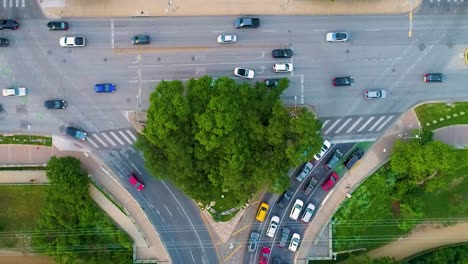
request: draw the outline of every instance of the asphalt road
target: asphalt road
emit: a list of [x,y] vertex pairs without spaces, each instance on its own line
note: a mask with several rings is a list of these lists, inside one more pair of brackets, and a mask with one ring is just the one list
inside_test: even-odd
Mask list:
[[[231,76],[234,67],[242,66],[256,70],[256,81],[270,77],[288,76],[291,80],[291,87],[281,96],[286,104],[305,104],[314,105],[320,117],[353,117],[388,114],[397,115],[416,103],[429,100],[466,100],[466,67],[461,56],[468,41],[468,34],[461,34],[468,28],[468,16],[448,14],[415,15],[412,38],[408,38],[408,21],[406,16],[361,16],[351,17],[335,16],[261,17],[261,28],[235,30],[232,25],[234,17],[135,18],[123,19],[95,19],[69,20],[71,27],[68,32],[49,32],[46,27],[47,20],[30,20],[38,15],[31,11],[23,17],[11,11],[6,17],[19,18],[20,30],[12,32],[0,31],[0,36],[10,38],[10,48],[0,48],[0,87],[23,86],[30,90],[26,98],[2,98],[1,102],[8,113],[1,122],[4,132],[36,132],[62,134],[66,126],[73,125],[94,133],[115,129],[126,129],[130,126],[124,116],[125,111],[148,108],[148,96],[160,80],[195,78],[207,74],[214,77]],[[200,257],[200,262],[217,263],[212,243],[193,203],[169,185],[151,180],[144,175],[148,190],[156,188],[167,195],[163,199],[155,192],[147,191],[137,196],[143,207],[151,211],[150,218],[160,231],[173,259],[191,262],[193,256]],[[100,151],[106,162],[119,171],[123,181],[134,165],[146,175],[141,158],[130,149]],[[88,45],[83,48],[63,48],[58,45],[59,38],[66,35],[84,35]],[[325,32],[344,29],[350,33],[350,41],[346,43],[325,43]],[[363,99],[363,91],[369,88],[382,88],[389,92],[388,98],[380,101],[367,101]],[[45,111],[43,101],[50,98],[67,99],[69,107],[61,111]],[[447,82],[440,84],[426,84],[421,79],[426,72],[443,72],[447,74]],[[272,59],[270,55],[272,48],[293,48],[296,54],[291,60]],[[131,47],[130,40],[132,34],[149,34],[154,42],[147,47]],[[270,68],[277,61],[293,62],[295,70],[292,74],[274,74]],[[353,87],[335,88],[330,84],[333,77],[351,75],[356,80]],[[115,94],[94,94],[93,85],[102,82],[112,82],[118,86]],[[215,39],[220,33],[234,33],[238,35],[238,43],[233,45],[217,45]],[[177,229],[181,226],[187,227],[182,234],[175,235],[163,229]],[[353,135],[363,139],[369,136],[362,132]],[[179,217],[172,217],[176,213],[165,208],[175,208]],[[341,139],[338,133],[333,139]]]

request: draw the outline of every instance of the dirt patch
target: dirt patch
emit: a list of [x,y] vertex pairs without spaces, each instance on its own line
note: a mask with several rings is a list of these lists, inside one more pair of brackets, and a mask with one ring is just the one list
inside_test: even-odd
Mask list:
[[394,200],[392,203],[391,207],[392,209],[393,216],[398,219],[400,215],[400,201],[398,200]]
[[56,264],[52,257],[50,257],[28,253],[19,252],[13,251],[0,251],[0,264],[52,264]]

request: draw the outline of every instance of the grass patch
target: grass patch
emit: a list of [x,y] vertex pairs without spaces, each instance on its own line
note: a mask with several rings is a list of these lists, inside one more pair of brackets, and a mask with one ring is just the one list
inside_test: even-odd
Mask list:
[[[468,124],[468,102],[460,102],[458,103],[447,104],[445,103],[425,104],[417,107],[415,111],[421,124],[421,127],[425,128],[429,128],[431,130],[447,126],[461,124]],[[436,123],[433,123],[435,119]],[[446,117],[450,116],[450,118]],[[443,118],[443,120],[439,119]]]
[[[126,215],[128,215],[123,206],[108,195],[107,193],[102,187],[97,185],[94,181],[95,180],[90,180],[90,183],[94,186],[110,201],[123,213]],[[103,212],[105,213],[104,209]]]
[[0,231],[4,234],[0,240],[0,248],[16,248],[19,241],[14,235],[23,231],[28,232],[33,230],[35,225],[35,220],[38,218],[40,211],[45,204],[46,199],[45,186],[26,186],[22,185],[18,186],[0,186],[0,204],[4,205],[0,211]]
[[0,144],[16,144],[31,145],[35,145],[52,146],[52,138],[50,137],[30,135],[0,135]]
[[20,171],[27,170],[25,171],[34,170],[46,170],[46,167],[44,166],[29,166],[24,167],[0,167],[0,171]]

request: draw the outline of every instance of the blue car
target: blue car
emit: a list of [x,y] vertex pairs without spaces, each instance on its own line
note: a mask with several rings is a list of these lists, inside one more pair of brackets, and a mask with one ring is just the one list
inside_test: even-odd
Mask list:
[[95,91],[98,93],[111,93],[115,92],[116,88],[115,84],[105,83],[107,84],[96,84],[95,87]]

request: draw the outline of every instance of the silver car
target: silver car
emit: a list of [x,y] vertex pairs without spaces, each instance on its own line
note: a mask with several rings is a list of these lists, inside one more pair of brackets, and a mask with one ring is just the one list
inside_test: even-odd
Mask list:
[[365,98],[368,99],[381,99],[385,98],[387,94],[385,90],[365,90]]
[[222,34],[217,37],[217,42],[221,44],[235,43],[237,40],[237,36],[235,35]]
[[350,35],[346,32],[330,32],[326,34],[326,41],[329,42],[344,42],[348,40],[349,36]]
[[256,249],[258,245],[260,237],[260,234],[255,232],[252,232],[250,236],[249,244],[248,247],[248,251],[252,253],[255,252]]

